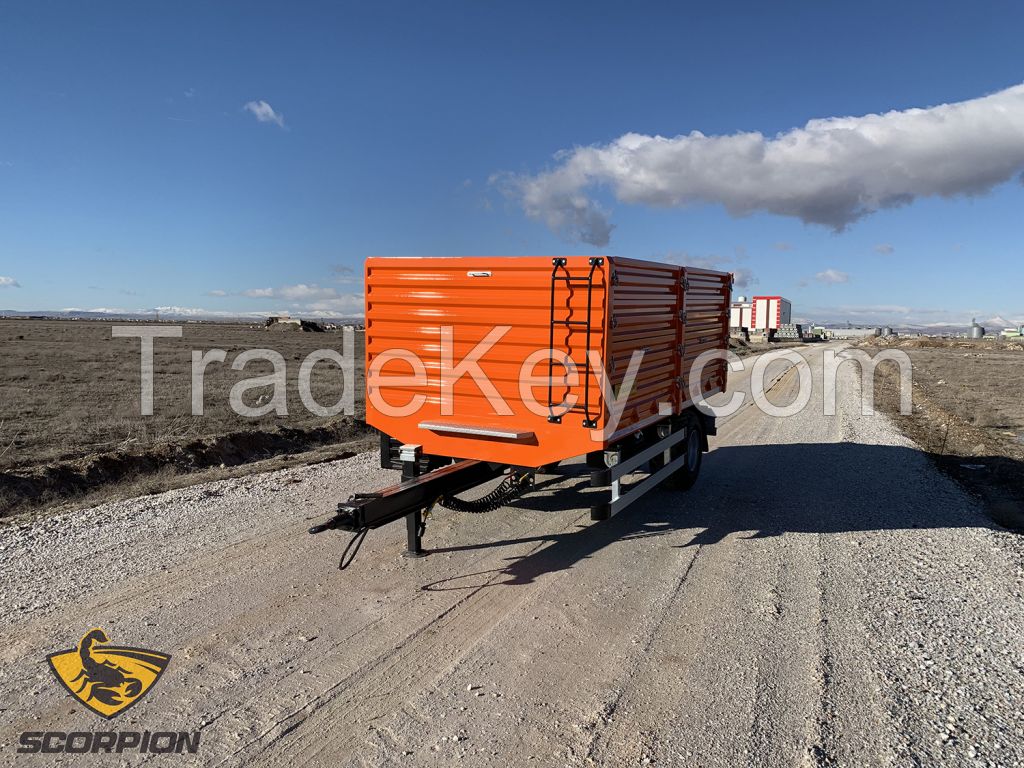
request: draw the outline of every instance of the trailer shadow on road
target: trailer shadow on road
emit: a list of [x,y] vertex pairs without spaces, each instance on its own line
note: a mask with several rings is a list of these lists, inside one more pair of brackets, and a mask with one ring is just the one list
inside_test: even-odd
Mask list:
[[[666,537],[666,545],[682,548],[713,545],[736,533],[751,540],[793,533],[820,534],[907,529],[998,527],[960,487],[937,471],[926,453],[913,448],[849,443],[724,446],[705,456],[701,477],[696,487],[685,493],[659,487],[607,522],[591,523],[588,515],[581,515],[581,500],[596,501],[601,490],[589,488],[585,466],[571,465],[561,469],[566,475],[537,484],[539,490],[559,484],[551,494],[526,496],[516,506],[553,514],[577,514],[579,522],[573,530],[435,549],[447,553],[534,545],[528,555],[512,557],[508,565],[496,571],[507,578],[493,582],[494,587],[528,584],[541,575],[567,569],[610,546],[639,538]],[[476,574],[464,574],[422,587],[431,591],[458,588],[459,581]],[[963,459],[965,465],[986,467],[984,459]],[[1024,465],[1019,463],[1015,470],[1024,478]]]

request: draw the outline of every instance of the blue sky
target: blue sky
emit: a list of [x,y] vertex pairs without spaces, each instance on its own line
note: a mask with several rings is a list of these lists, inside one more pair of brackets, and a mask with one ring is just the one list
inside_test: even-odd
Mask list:
[[615,227],[606,246],[576,242],[527,213],[508,180],[528,180],[558,167],[574,147],[605,146],[627,133],[672,137],[698,130],[710,137],[757,131],[770,139],[819,118],[855,116],[976,99],[1024,83],[1024,6],[1018,3],[699,4],[543,3],[305,3],[36,3],[6,4],[0,38],[0,309],[183,307],[215,312],[352,313],[360,308],[359,268],[366,255],[572,254],[599,253],[720,265],[751,281],[736,292],[787,295],[801,318],[930,323],[995,318],[1024,322],[1020,275],[1024,185],[1013,179],[975,197],[924,197],[856,219],[843,230],[762,211],[734,218],[716,201],[666,207],[628,201],[600,179],[587,191]]

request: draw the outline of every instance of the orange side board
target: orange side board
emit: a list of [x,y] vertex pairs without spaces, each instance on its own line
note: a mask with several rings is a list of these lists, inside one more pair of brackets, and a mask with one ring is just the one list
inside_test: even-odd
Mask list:
[[[535,467],[594,451],[689,404],[688,375],[691,363],[704,351],[727,348],[731,274],[615,257],[532,257],[370,258],[365,264],[367,423],[400,441],[422,445],[424,453]],[[697,387],[706,394],[725,389],[727,365],[719,359],[706,365]],[[616,420],[610,407],[628,375],[633,384]]]

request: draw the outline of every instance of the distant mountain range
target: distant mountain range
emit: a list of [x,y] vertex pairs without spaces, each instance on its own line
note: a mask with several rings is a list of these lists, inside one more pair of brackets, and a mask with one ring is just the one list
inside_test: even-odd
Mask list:
[[[245,323],[262,322],[269,316],[283,314],[276,312],[216,312],[174,307],[165,307],[152,310],[91,309],[37,310],[30,311],[18,310],[0,310],[0,317],[21,318],[37,317],[50,319],[117,320],[138,322],[147,321],[198,322],[241,322]],[[293,317],[341,324],[362,323],[363,317],[333,315],[322,312],[291,313]]]
[[[971,327],[971,323],[946,323],[912,324],[893,322],[885,322],[867,323],[862,320],[848,323],[843,318],[825,321],[814,320],[814,325],[829,328],[863,328],[890,327],[895,333],[910,334],[955,335],[967,333]],[[978,318],[976,322],[984,328],[987,333],[998,333],[1006,328],[1016,328],[1019,324],[1000,317],[986,319]],[[793,319],[797,323],[807,324],[806,319]]]
[[[903,335],[912,334],[919,334],[943,336],[953,336],[967,334],[971,328],[970,324],[960,325],[951,325],[937,324],[935,325],[888,325],[895,333]],[[979,321],[986,333],[998,333],[1008,326],[1002,324],[996,325]],[[841,323],[835,327],[842,327]]]
[[[90,310],[76,309],[28,311],[16,310],[0,310],[0,317],[40,317],[54,319],[111,320],[142,322],[168,321],[173,322],[238,322],[245,323],[262,322],[269,316],[279,314],[274,312],[218,312],[176,307],[162,307],[154,310],[128,310],[99,308]],[[871,327],[888,326],[898,333],[920,333],[936,335],[956,335],[968,332],[971,324],[934,324],[924,325],[885,323],[866,323],[859,321],[853,323],[853,327]],[[291,317],[340,324],[363,323],[363,317],[336,315],[316,311],[312,312],[292,312]],[[989,332],[997,333],[1007,327],[1016,327],[1016,324],[1001,317],[977,320]],[[815,319],[815,324],[835,328],[847,327],[847,321],[840,319],[823,322]],[[794,322],[808,324],[806,319],[795,318]]]

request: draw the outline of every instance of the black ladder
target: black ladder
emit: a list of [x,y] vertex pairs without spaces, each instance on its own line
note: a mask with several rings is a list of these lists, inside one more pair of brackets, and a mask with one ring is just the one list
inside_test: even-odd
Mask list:
[[[553,399],[554,349],[555,326],[559,325],[571,328],[578,327],[585,329],[584,370],[583,386],[584,390],[584,414],[583,427],[593,429],[597,427],[597,419],[590,416],[589,386],[591,374],[590,358],[589,354],[592,330],[591,320],[594,275],[598,267],[605,263],[602,257],[591,257],[589,261],[590,269],[587,277],[573,277],[568,272],[566,258],[552,258],[553,268],[551,275],[550,300],[549,348],[548,401],[548,422],[561,424],[562,418],[569,409],[559,414],[554,413],[555,404]],[[586,320],[555,319],[556,284],[563,281],[570,290],[574,283],[585,283],[587,287]],[[566,363],[570,362],[577,368],[581,367],[572,360],[566,352]],[[565,274],[559,275],[560,268]]]

